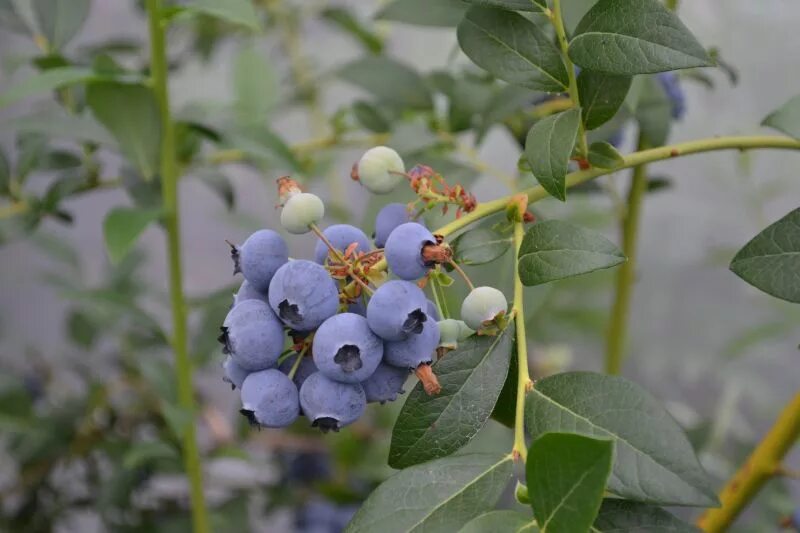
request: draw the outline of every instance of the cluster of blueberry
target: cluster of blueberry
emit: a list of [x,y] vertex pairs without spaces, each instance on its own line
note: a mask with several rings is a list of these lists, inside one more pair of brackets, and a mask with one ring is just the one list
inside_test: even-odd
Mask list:
[[[384,402],[396,399],[411,371],[416,374],[429,394],[437,394],[441,388],[430,366],[434,356],[455,348],[458,341],[503,319],[508,305],[503,293],[491,287],[476,287],[462,303],[462,320],[440,320],[436,308],[420,287],[431,270],[452,260],[452,251],[421,223],[414,221],[405,204],[388,204],[377,214],[373,246],[364,232],[351,225],[337,224],[320,231],[317,225],[324,215],[324,203],[315,195],[301,191],[293,179],[278,179],[282,228],[295,235],[314,231],[318,237],[313,261],[289,258],[287,244],[277,232],[267,229],[256,231],[240,246],[231,245],[235,271],[245,277],[223,324],[220,340],[228,357],[223,365],[226,380],[241,391],[242,413],[253,423],[268,427],[286,427],[303,414],[316,428],[336,431],[360,418],[368,402]],[[386,194],[408,177],[399,154],[385,147],[376,147],[366,152],[353,169],[353,176],[373,193]]]

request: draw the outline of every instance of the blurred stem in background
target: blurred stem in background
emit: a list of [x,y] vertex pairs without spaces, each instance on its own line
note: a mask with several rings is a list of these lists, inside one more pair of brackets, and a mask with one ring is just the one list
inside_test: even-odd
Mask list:
[[796,393],[792,400],[785,406],[775,423],[737,472],[728,482],[720,494],[721,507],[707,510],[697,522],[697,526],[708,533],[720,533],[727,530],[737,517],[757,494],[766,482],[775,475],[781,475],[781,464],[784,457],[800,437],[800,393]]
[[175,367],[179,405],[189,421],[180,428],[184,461],[190,485],[191,509],[194,531],[198,533],[206,533],[210,531],[203,491],[202,466],[196,439],[194,395],[192,377],[192,364],[188,353],[186,303],[183,295],[178,194],[178,170],[175,147],[175,131],[170,112],[164,21],[161,16],[162,12],[161,0],[147,0],[148,24],[150,38],[152,85],[159,104],[162,124],[162,137],[160,155],[160,164],[164,213],[163,217],[167,238],[167,249],[169,265],[169,289],[173,321],[172,344],[175,360]]
[[[638,230],[641,217],[642,205],[647,187],[647,166],[643,164],[634,168],[624,213],[622,213],[621,224],[622,250],[627,259],[617,270],[613,302],[610,319],[606,334],[605,373],[616,375],[620,373],[626,345],[630,310],[630,304],[636,275],[637,259],[637,246]],[[647,147],[640,135],[637,145],[637,151],[644,151]]]

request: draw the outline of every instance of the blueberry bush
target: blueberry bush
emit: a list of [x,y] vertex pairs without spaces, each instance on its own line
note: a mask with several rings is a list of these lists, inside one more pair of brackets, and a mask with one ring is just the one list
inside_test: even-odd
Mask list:
[[[14,460],[13,482],[0,488],[0,524],[10,531],[51,531],[91,509],[108,531],[256,530],[251,516],[290,507],[299,532],[481,532],[726,531],[749,506],[739,528],[800,527],[784,481],[798,476],[783,461],[800,435],[800,394],[793,397],[761,434],[721,452],[719,425],[687,423],[640,385],[620,375],[626,358],[642,208],[646,199],[672,183],[650,171],[657,162],[712,151],[800,150],[800,95],[763,118],[773,133],[705,138],[670,144],[670,127],[688,113],[685,86],[736,83],[737,72],[722,55],[680,21],[675,0],[394,0],[383,3],[372,22],[345,6],[275,0],[147,0],[131,5],[146,24],[146,39],[74,44],[93,6],[90,0],[0,0],[0,27],[28,44],[28,54],[7,60],[20,70],[0,93],[0,109],[21,110],[4,120],[14,137],[13,158],[0,148],[0,239],[36,239],[61,267],[47,276],[71,304],[66,322],[71,342],[85,353],[103,352],[103,362],[70,361],[81,391],[57,402],[49,393],[60,378],[44,362],[0,381],[0,418],[5,452]],[[210,189],[236,218],[235,186],[228,173],[232,164],[257,171],[269,186],[277,222],[238,220],[253,232],[214,249],[230,255],[235,284],[210,293],[187,295],[184,258],[179,184],[191,179]],[[736,277],[774,298],[800,304],[800,206],[759,231],[726,259]],[[80,256],[46,232],[54,224],[72,224],[75,199],[102,190],[122,190],[126,199],[105,214],[102,231],[110,267],[100,286],[82,284]],[[208,61],[233,48],[233,102],[223,106],[199,102],[175,105],[169,76],[193,61]],[[450,64],[425,73],[387,51],[386,22],[438,28],[455,36]],[[606,344],[596,364],[605,372],[568,371],[569,363],[534,348],[564,331]],[[313,24],[324,24],[356,47],[360,56],[340,66],[310,64],[303,49],[313,41]],[[151,227],[162,232],[169,288],[164,294],[143,281],[137,240]],[[478,151],[490,133],[500,130],[512,141],[516,164],[513,176],[484,162]],[[736,350],[791,331],[798,315],[781,307],[781,318],[746,331],[731,344]],[[312,139],[290,142],[272,122],[281,109],[295,108],[311,116]],[[327,114],[322,95],[333,77],[359,89],[361,96]],[[258,47],[260,36],[273,37],[288,68],[284,84]],[[257,442],[273,451],[279,479],[259,481]],[[241,418],[234,420],[215,401],[222,389],[232,389]],[[189,484],[178,496],[158,493],[165,472]],[[209,366],[217,378],[213,394],[196,384],[194,368]],[[247,465],[228,484],[214,467],[235,459]],[[349,192],[357,189],[370,197],[360,225]],[[592,227],[592,215],[618,224],[620,240]],[[628,169],[632,177],[623,195],[609,178]],[[610,308],[598,308],[597,284],[612,289]],[[477,195],[478,177],[491,177],[491,190]],[[314,248],[296,256],[297,243],[313,241]],[[545,206],[567,202],[559,217]],[[713,468],[722,455],[731,467]]]

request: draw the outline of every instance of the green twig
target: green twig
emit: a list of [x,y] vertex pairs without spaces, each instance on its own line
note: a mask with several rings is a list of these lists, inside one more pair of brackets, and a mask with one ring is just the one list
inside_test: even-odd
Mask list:
[[178,398],[180,407],[191,416],[191,423],[183,430],[182,439],[184,462],[189,480],[193,528],[196,533],[207,533],[211,530],[203,491],[202,466],[197,443],[194,417],[195,411],[192,377],[192,364],[188,351],[186,309],[182,285],[182,275],[178,191],[178,168],[176,158],[175,133],[174,126],[170,113],[169,95],[167,86],[168,76],[164,22],[161,18],[161,0],[147,0],[148,24],[150,37],[152,85],[159,104],[162,124],[162,134],[160,154],[163,204],[169,266],[169,288],[173,322],[172,346],[174,351]]
[[[610,319],[606,334],[605,368],[606,373],[615,375],[620,373],[626,344],[631,300],[636,273],[637,257],[637,238],[643,200],[647,186],[647,166],[643,164],[634,168],[625,210],[621,220],[622,250],[627,259],[617,270],[616,274],[615,293]],[[639,150],[645,147],[640,135]]]
[[[553,9],[550,16],[550,19],[555,29],[558,42],[562,52],[562,56],[567,69],[569,84],[569,95],[573,105],[576,108],[580,108],[580,101],[574,65],[568,55],[568,42],[561,12],[561,0],[553,0]],[[582,121],[579,122],[578,139],[578,150],[581,155],[587,156],[588,150],[585,129]]]
[[527,457],[527,448],[525,444],[524,427],[524,410],[525,398],[533,385],[530,376],[528,366],[527,343],[524,310],[524,298],[522,282],[519,276],[518,263],[519,252],[523,237],[523,223],[517,222],[514,229],[514,238],[516,254],[515,263],[514,294],[513,310],[516,328],[516,354],[518,366],[517,395],[516,400],[514,434],[514,440],[512,455],[526,461]]
[[435,275],[430,277],[431,290],[435,304],[439,313],[441,320],[449,319],[450,316],[445,296],[441,285]]

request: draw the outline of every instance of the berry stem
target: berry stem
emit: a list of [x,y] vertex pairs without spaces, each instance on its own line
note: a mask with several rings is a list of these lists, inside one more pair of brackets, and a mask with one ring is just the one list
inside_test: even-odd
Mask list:
[[436,307],[442,320],[449,319],[450,315],[443,289],[437,278],[431,275],[430,280],[432,293]]
[[306,343],[301,350],[298,355],[293,365],[288,374],[289,379],[293,379],[299,367],[300,363],[308,350],[310,344]]
[[169,266],[169,289],[173,320],[172,346],[174,351],[178,398],[181,409],[190,416],[191,423],[187,424],[181,435],[184,461],[189,481],[193,528],[196,533],[206,533],[210,531],[209,519],[204,496],[202,466],[196,438],[195,413],[195,404],[192,380],[192,363],[188,351],[186,305],[182,285],[182,275],[178,189],[179,171],[176,156],[175,129],[170,113],[165,34],[165,21],[161,18],[162,8],[161,0],[146,0],[151,51],[151,79],[153,90],[158,101],[162,127],[162,134],[160,151],[163,204]]
[[[527,342],[525,324],[523,287],[519,276],[518,261],[515,261],[514,294],[513,310],[516,329],[516,354],[518,365],[518,373],[514,433],[514,440],[512,455],[526,461],[527,457],[527,448],[525,443],[524,424],[524,411],[526,394],[533,388],[533,383],[530,377],[528,365]],[[514,227],[514,234],[515,248],[517,259],[524,234],[523,222],[517,222]]]
[[[575,73],[575,68],[568,54],[568,42],[561,12],[561,0],[553,0],[553,8],[550,17],[550,19],[555,29],[556,34],[562,53],[562,57],[567,69],[569,84],[569,95],[574,108],[580,108],[580,102],[576,76]],[[577,146],[579,154],[584,156],[588,153],[588,149],[585,129],[581,120],[579,123]]]
[[[627,259],[617,270],[614,297],[609,324],[606,333],[605,373],[614,375],[619,374],[621,370],[626,344],[630,311],[630,305],[636,273],[637,237],[643,201],[647,185],[647,172],[646,165],[642,164],[634,168],[625,210],[621,219],[622,250]],[[640,149],[645,148],[645,144],[640,134],[638,145]]]
[[457,263],[457,262],[450,258],[449,263],[459,274],[463,279],[471,291],[475,289],[475,287],[466,273]]
[[280,355],[278,359],[277,364],[279,365],[286,361],[293,353],[297,353],[291,348],[288,349],[283,351]]

